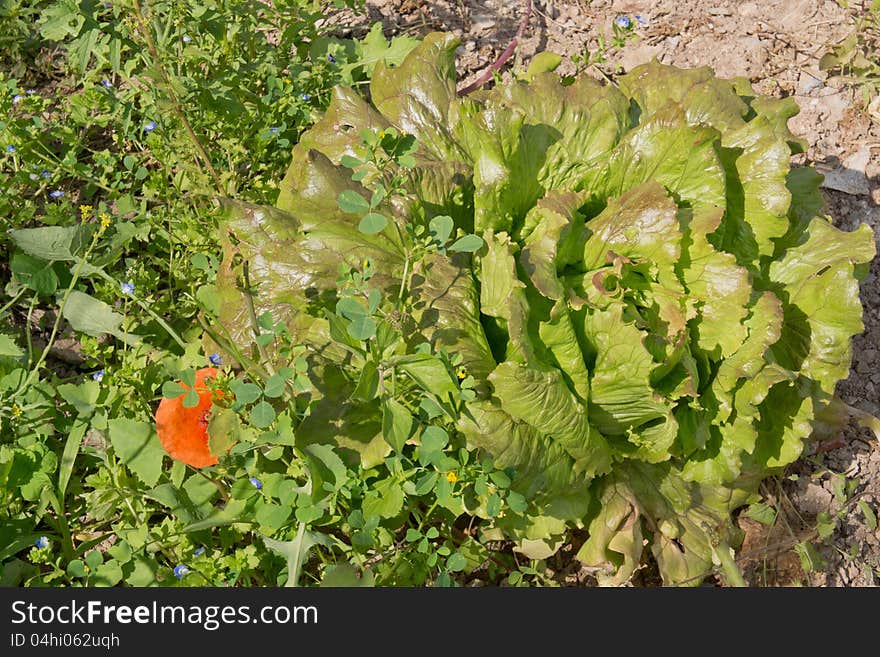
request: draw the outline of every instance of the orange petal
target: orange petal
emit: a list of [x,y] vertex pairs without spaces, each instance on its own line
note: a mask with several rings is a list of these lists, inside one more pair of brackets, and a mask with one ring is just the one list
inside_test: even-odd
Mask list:
[[[155,416],[157,432],[161,445],[171,457],[198,468],[214,465],[218,462],[218,458],[210,452],[208,445],[208,415],[213,403],[212,393],[205,385],[205,379],[209,377],[216,378],[218,372],[217,368],[202,368],[195,373],[195,389],[199,396],[199,403],[190,409],[183,406],[184,394],[174,399],[162,398]],[[181,382],[182,388],[189,390],[188,386]]]

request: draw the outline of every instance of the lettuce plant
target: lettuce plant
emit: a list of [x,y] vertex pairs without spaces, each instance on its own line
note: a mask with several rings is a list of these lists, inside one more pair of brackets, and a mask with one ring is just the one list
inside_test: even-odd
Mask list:
[[[790,165],[790,156],[804,147],[786,126],[796,102],[758,96],[744,80],[718,80],[709,69],[683,70],[653,62],[636,68],[613,85],[538,71],[466,97],[456,95],[453,35],[432,33],[396,67],[377,65],[366,100],[349,88],[338,87],[326,115],[297,144],[275,208],[232,204],[220,231],[225,247],[218,323],[231,344],[249,341],[250,317],[267,311],[287,325],[295,342],[308,346],[314,371],[351,385],[329,390],[336,411],[308,416],[297,431],[297,441],[331,440],[345,413],[359,413],[350,425],[365,443],[380,435],[388,407],[360,405],[365,367],[393,369],[429,343],[429,352],[455,354],[472,392],[452,407],[456,430],[469,449],[482,451],[512,475],[512,487],[530,503],[526,514],[496,517],[488,536],[513,538],[527,555],[543,558],[560,547],[570,526],[585,528],[588,537],[576,556],[609,585],[628,581],[650,546],[665,584],[698,584],[740,539],[731,513],[755,498],[759,482],[798,458],[812,433],[843,406],[833,398],[836,383],[849,374],[851,337],[863,330],[858,284],[876,250],[869,227],[843,233],[821,214],[820,174]],[[340,290],[340,269],[360,275],[363,305],[355,312]],[[444,396],[449,382],[411,366],[396,373]],[[478,236],[473,254],[445,248],[436,233]],[[394,154],[404,135],[411,147]],[[360,320],[378,312],[372,326]],[[400,340],[382,338],[394,329]]]

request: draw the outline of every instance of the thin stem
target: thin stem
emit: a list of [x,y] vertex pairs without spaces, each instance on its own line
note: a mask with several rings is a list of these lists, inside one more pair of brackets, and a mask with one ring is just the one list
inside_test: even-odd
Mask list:
[[244,292],[248,311],[257,347],[264,366],[271,375],[275,374],[267,353],[259,339],[261,334],[254,306],[249,275],[249,265],[248,261],[244,261],[243,268],[243,272],[245,287]]
[[[182,349],[186,349],[187,345],[177,332],[166,323],[156,312],[152,310],[146,302],[140,299],[132,293],[131,298],[137,305],[161,326],[168,334]],[[105,280],[117,286],[119,282],[101,269],[96,269],[92,272]]]
[[423,517],[418,527],[418,531],[421,532],[433,512],[439,504],[439,500],[435,500],[431,507],[427,511]]
[[23,287],[11,300],[0,309],[0,316],[8,309],[18,301],[24,294],[27,289]]
[[404,293],[406,288],[406,284],[407,278],[409,272],[410,260],[409,253],[405,260],[405,264],[398,296],[398,302],[402,304],[404,297]]
[[[74,288],[79,279],[80,273],[89,255],[97,243],[100,236],[100,232],[96,231],[89,246],[85,253],[83,258],[79,259],[73,273],[72,278],[65,292],[60,304],[51,333],[49,337],[46,345],[34,367],[30,370],[26,379],[11,396],[12,400],[19,395],[30,385],[42,366],[45,362],[53,345],[59,330],[65,307]],[[30,316],[27,321],[30,322]]]
[[198,316],[198,320],[201,327],[218,346],[232,356],[238,363],[241,368],[252,374],[256,373],[259,378],[267,379],[270,375],[248,358],[244,356],[234,343],[224,337],[219,335],[207,322],[202,316]]
[[26,321],[25,329],[28,353],[28,367],[30,370],[33,360],[33,345],[31,332],[32,318],[36,304],[39,295],[35,292],[31,300],[28,310]]
[[221,483],[209,476],[205,473],[199,469],[195,469],[195,472],[203,477],[210,482],[216,487],[222,498],[224,503],[228,502],[229,496],[228,492]]
[[747,588],[748,584],[745,580],[740,570],[731,555],[731,549],[725,540],[719,539],[717,546],[712,548],[718,558],[727,580],[730,585],[734,587]]
[[183,125],[191,142],[195,147],[213,181],[217,191],[221,196],[225,195],[221,180],[214,167],[209,156],[192,127],[174,90],[172,81],[157,48],[150,29],[147,25],[139,0],[132,0],[138,24],[138,28],[145,40],[149,51],[167,88],[167,92],[175,112]]
[[47,488],[47,494],[50,503],[55,511],[59,529],[62,536],[62,551],[66,560],[69,561],[73,559],[74,552],[71,534],[63,504],[58,498],[53,490]]
[[44,155],[36,150],[30,152],[44,162],[57,166],[70,175],[78,178],[87,180],[92,184],[102,189],[107,192],[114,192],[115,190],[99,180],[72,168],[59,159],[52,153],[47,148],[39,139],[36,143],[41,148],[46,151],[49,155]]
[[457,96],[464,96],[474,91],[490,80],[493,76],[507,61],[515,51],[519,41],[524,34],[533,10],[533,0],[524,0],[525,7],[523,16],[516,34],[508,46],[501,54],[492,66],[491,66],[479,77],[473,82],[457,92]]

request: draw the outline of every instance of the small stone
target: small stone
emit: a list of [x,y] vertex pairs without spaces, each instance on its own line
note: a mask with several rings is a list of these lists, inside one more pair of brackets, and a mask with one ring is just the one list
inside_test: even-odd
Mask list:
[[646,44],[642,44],[632,48],[628,48],[624,50],[620,58],[619,62],[625,71],[630,71],[637,66],[651,61],[654,57],[658,57],[662,51],[662,47]]
[[880,123],[880,95],[876,95],[869,103],[867,109],[868,113],[875,119]]
[[803,493],[799,496],[800,500],[799,509],[815,515],[820,512],[828,510],[833,499],[832,494],[822,487],[813,483],[809,483]]
[[820,186],[855,196],[866,195],[870,194],[871,189],[865,171],[870,158],[870,151],[869,147],[865,147],[843,159],[840,167],[830,171],[824,172],[825,178]]
[[822,89],[824,85],[824,80],[825,74],[813,71],[803,70],[800,75],[796,94],[805,96],[816,90]]
[[490,16],[485,14],[476,14],[472,16],[471,23],[472,29],[476,31],[487,31],[495,27],[496,23],[494,19]]

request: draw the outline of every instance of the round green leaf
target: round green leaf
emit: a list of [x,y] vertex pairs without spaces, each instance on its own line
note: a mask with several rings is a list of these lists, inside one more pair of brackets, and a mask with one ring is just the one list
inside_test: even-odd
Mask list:
[[348,330],[349,334],[356,340],[367,340],[376,335],[376,324],[371,318],[364,316],[362,317],[358,317],[351,321]]
[[236,403],[247,404],[257,400],[261,394],[260,388],[255,384],[238,381],[232,381],[230,384],[230,388],[235,396]]
[[92,550],[86,555],[85,560],[86,564],[93,570],[95,569],[103,563],[103,556],[101,552],[97,550]]
[[71,577],[83,577],[86,575],[85,566],[84,562],[80,559],[76,559],[69,562],[66,569],[67,574]]
[[444,245],[448,240],[452,232],[454,225],[453,219],[450,216],[442,215],[434,217],[430,222],[429,225],[430,232],[438,244]]
[[447,561],[446,567],[449,572],[457,572],[463,570],[467,565],[467,559],[462,555],[457,552],[450,555]]
[[162,387],[162,394],[164,398],[175,399],[186,392],[186,389],[178,383],[173,381],[166,381]]
[[497,493],[493,493],[489,498],[486,504],[486,512],[488,516],[493,517],[498,516],[501,510],[502,504],[502,499]]
[[361,220],[358,227],[361,232],[370,235],[379,233],[385,228],[388,222],[387,218],[383,215],[376,213],[368,213]]
[[474,252],[479,250],[484,244],[483,240],[479,236],[470,234],[472,235],[465,235],[454,242],[449,248],[450,251],[461,252]]
[[252,425],[258,428],[267,428],[274,420],[276,415],[273,407],[267,401],[261,401],[251,409],[250,417],[250,421]]
[[346,190],[338,195],[338,204],[341,210],[347,213],[356,214],[367,213],[370,209],[370,204],[363,196],[352,190]]
[[263,393],[266,397],[273,398],[279,397],[283,394],[285,386],[285,379],[280,374],[272,375],[267,382]]
[[507,503],[510,509],[515,513],[524,513],[528,507],[528,505],[523,495],[514,491],[509,491],[507,497]]
[[183,399],[182,404],[185,408],[193,408],[198,406],[200,399],[199,394],[193,389],[189,389]]
[[352,320],[364,317],[367,314],[365,308],[355,299],[348,297],[344,297],[337,302],[336,309],[336,313],[345,318],[346,319]]

